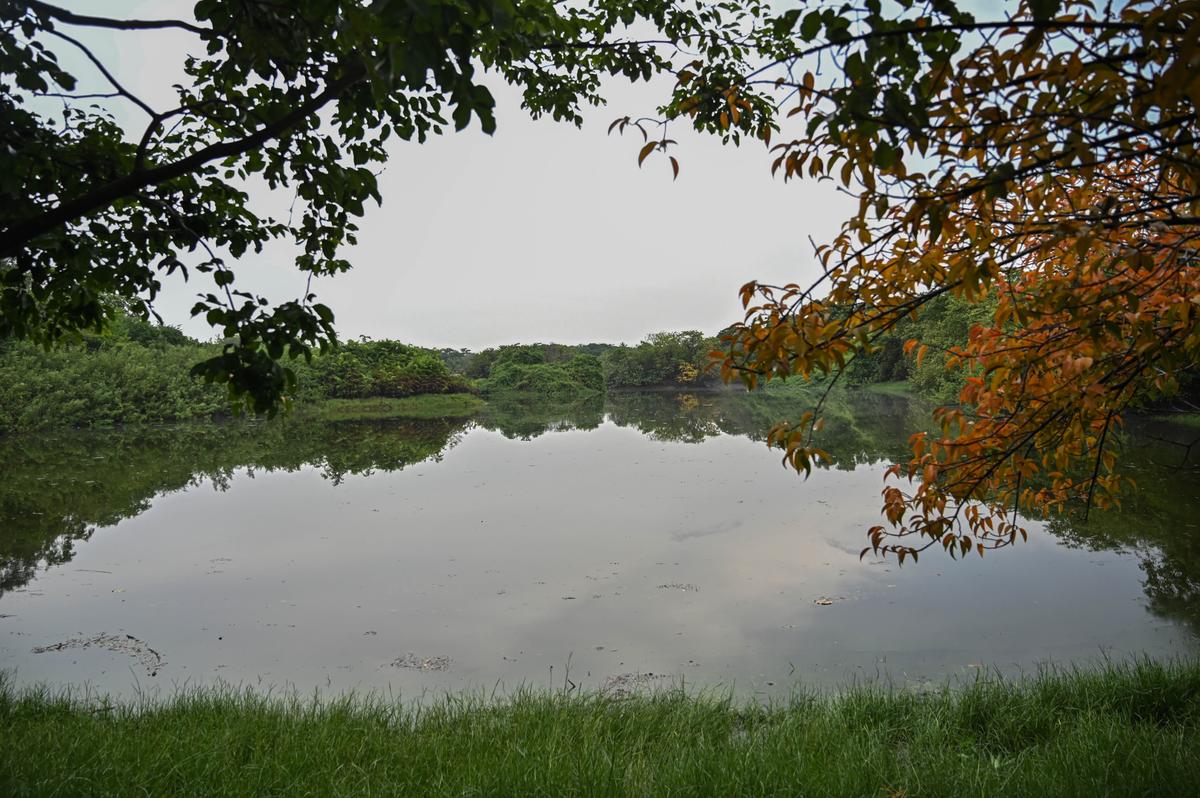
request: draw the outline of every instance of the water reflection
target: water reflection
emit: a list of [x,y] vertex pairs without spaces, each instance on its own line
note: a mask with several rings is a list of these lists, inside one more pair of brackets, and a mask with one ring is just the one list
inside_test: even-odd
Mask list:
[[[793,419],[812,405],[795,398],[730,391],[704,394],[622,393],[610,395],[607,408],[611,421],[621,426],[630,426],[657,440],[696,443],[721,434],[743,436],[758,441],[765,440],[769,428],[779,420]],[[907,457],[906,439],[909,432],[927,423],[926,410],[902,397],[865,393],[859,396],[829,403],[824,411],[825,426],[821,433],[821,444],[834,459],[826,465],[841,470],[852,470],[861,465]]]
[[[1096,551],[1113,550],[1138,556],[1145,578],[1144,590],[1154,613],[1187,621],[1200,630],[1200,478],[1200,447],[1186,445],[1197,438],[1195,431],[1162,421],[1135,419],[1119,441],[1123,470],[1137,481],[1138,491],[1125,499],[1123,511],[1076,512],[1048,519],[1048,531],[1069,545]],[[797,401],[764,394],[729,392],[699,394],[632,392],[610,394],[603,409],[616,425],[632,427],[657,440],[696,443],[725,433],[762,441],[773,422],[796,417]],[[908,458],[907,434],[928,424],[928,408],[902,396],[866,393],[828,404],[820,444],[834,459],[823,466],[845,471],[881,462],[903,462]],[[598,424],[596,406],[577,416],[570,407],[542,407],[540,413],[561,428],[592,428]],[[689,538],[712,533],[702,528],[686,533]]]
[[[454,684],[529,679],[571,652],[589,676],[658,669],[700,680],[745,679],[771,685],[797,667],[806,678],[873,668],[936,676],[994,660],[1026,667],[1046,656],[1076,658],[1117,650],[1167,654],[1193,650],[1200,611],[1200,497],[1194,467],[1180,468],[1176,451],[1153,440],[1169,431],[1142,426],[1126,441],[1126,463],[1143,489],[1120,514],[1052,518],[1030,545],[970,564],[925,562],[914,570],[856,558],[863,529],[878,516],[879,469],[865,466],[904,457],[906,432],[922,424],[926,412],[901,398],[866,394],[829,409],[822,445],[837,458],[830,469],[802,482],[759,444],[772,422],[803,410],[795,399],[730,392],[715,394],[631,393],[571,404],[495,402],[473,422],[276,422],[77,432],[0,440],[0,617],[0,633],[0,667],[26,667],[28,677],[95,678],[99,654],[81,655],[76,671],[26,653],[64,636],[123,630],[151,636],[179,669],[243,678],[332,679],[352,652],[351,684]],[[398,672],[387,663],[432,661],[454,659],[448,674]],[[239,671],[205,646],[237,640],[242,633]]]
[[1077,513],[1048,519],[1048,530],[1067,544],[1095,551],[1109,550],[1127,552],[1139,559],[1144,576],[1144,588],[1150,609],[1158,615],[1184,620],[1200,633],[1200,461],[1196,447],[1186,448],[1178,444],[1196,439],[1198,431],[1161,422],[1134,419],[1120,441],[1122,470],[1136,481],[1138,490],[1125,497],[1120,511],[1092,511],[1085,520]]
[[579,400],[566,402],[516,396],[510,397],[493,397],[479,419],[479,423],[488,428],[499,432],[505,437],[511,439],[530,440],[552,431],[583,430],[596,429],[605,419],[605,400],[599,395]]
[[0,596],[31,581],[38,569],[70,562],[80,541],[87,540],[96,528],[111,526],[149,510],[155,497],[208,483],[224,491],[238,472],[251,479],[257,471],[294,471],[313,466],[335,485],[349,474],[369,474],[374,470],[390,471],[440,456],[456,442],[465,425],[452,421],[317,423],[289,419],[274,423],[227,423],[62,432],[0,439]]

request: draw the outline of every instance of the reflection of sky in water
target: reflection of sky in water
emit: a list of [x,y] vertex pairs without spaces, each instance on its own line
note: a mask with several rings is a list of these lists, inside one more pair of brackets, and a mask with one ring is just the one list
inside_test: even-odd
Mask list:
[[[780,467],[778,457],[746,437],[720,436],[698,444],[671,443],[608,423],[595,430],[557,432],[523,442],[475,428],[440,461],[330,483],[316,469],[236,475],[224,493],[205,485],[157,498],[148,512],[97,532],[72,559],[1,599],[0,664],[26,681],[90,682],[106,690],[222,680],[301,687],[389,687],[403,693],[526,682],[561,685],[568,661],[572,681],[595,686],[606,676],[638,671],[680,675],[690,684],[735,684],[739,689],[784,692],[796,679],[825,684],[881,672],[905,682],[971,675],[982,665],[1013,671],[1048,661],[1079,662],[1138,653],[1160,656],[1197,650],[1188,628],[1149,613],[1135,556],[1067,549],[1036,529],[1027,545],[960,564],[935,555],[905,569],[858,556],[865,529],[878,519],[880,470],[818,471],[806,481]],[[101,632],[133,634],[160,652],[168,664],[151,679],[128,656],[93,650],[32,654],[31,648]],[[430,674],[387,664],[410,652],[418,658],[449,656],[451,669]]]

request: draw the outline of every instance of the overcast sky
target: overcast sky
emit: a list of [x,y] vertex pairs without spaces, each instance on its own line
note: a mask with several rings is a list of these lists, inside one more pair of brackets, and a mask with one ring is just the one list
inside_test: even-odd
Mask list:
[[[496,85],[498,131],[489,138],[475,126],[422,144],[394,141],[381,181],[382,207],[371,207],[361,223],[360,244],[344,253],[354,265],[352,272],[314,283],[319,299],[333,308],[342,337],[394,338],[425,346],[483,347],[510,342],[635,342],[653,331],[691,329],[712,332],[742,317],[736,289],[748,280],[805,281],[816,275],[808,239],[828,240],[852,208],[830,185],[771,178],[770,156],[761,143],[725,148],[716,140],[673,129],[683,170],[675,182],[662,158],[637,167],[640,134],[606,135],[608,124],[617,116],[651,114],[668,87],[612,81],[606,88],[608,106],[590,111],[582,130],[547,120],[533,121],[519,108],[519,92]],[[159,106],[168,107],[184,52],[196,40],[173,32],[93,32],[88,39],[124,82]],[[285,244],[235,263],[239,286],[281,302],[303,293],[304,276],[292,266],[293,251]],[[156,306],[165,319],[202,338],[211,337],[211,328],[187,315],[201,284],[171,280]],[[166,16],[186,2],[95,0],[62,3],[78,11],[145,18]],[[254,201],[265,209],[286,208],[293,198],[290,188],[273,197],[259,191]],[[70,65],[81,78],[88,68],[72,59]],[[145,122],[132,112],[121,116],[140,127]]]

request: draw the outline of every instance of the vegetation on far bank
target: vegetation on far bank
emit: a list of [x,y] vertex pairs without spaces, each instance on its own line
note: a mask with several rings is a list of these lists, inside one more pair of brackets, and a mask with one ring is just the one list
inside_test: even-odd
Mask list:
[[[721,347],[720,338],[693,331],[654,333],[635,346],[604,344],[513,344],[474,352],[464,349],[429,350],[388,340],[347,341],[327,354],[292,361],[297,380],[290,408],[302,417],[344,420],[355,418],[466,418],[482,410],[485,401],[506,407],[533,402],[591,402],[613,391],[659,389],[696,394],[726,387],[710,364],[710,352]],[[0,434],[48,428],[210,419],[230,414],[231,407],[224,387],[205,383],[190,374],[191,364],[221,347],[192,340],[174,327],[153,324],[131,315],[119,315],[103,334],[85,334],[70,344],[48,349],[24,342],[0,341]],[[912,397],[932,403],[953,403],[967,375],[946,369],[944,350],[963,340],[981,311],[948,295],[933,303],[920,318],[907,320],[878,341],[875,350],[852,359],[838,387]],[[828,386],[829,376],[818,373],[807,379],[771,380],[756,392],[766,398],[794,400],[796,407],[773,406],[779,422],[811,407]],[[935,347],[921,362],[903,347],[909,337],[917,337]],[[1196,380],[1185,384],[1185,397],[1200,387]]]
[[885,395],[905,397],[910,397],[914,396],[913,386],[906,380],[896,380],[870,384],[866,387],[872,392]]
[[[512,345],[471,353],[465,350],[434,351],[387,340],[345,342],[329,353],[291,362],[297,380],[291,399],[292,412],[329,419],[401,417],[419,418],[468,417],[484,406],[477,394],[510,404],[520,396],[531,400],[582,401],[601,396],[611,387],[669,387],[696,390],[719,385],[719,379],[703,370],[715,339],[693,332],[654,334],[635,347],[595,344],[572,346],[553,344]],[[173,327],[157,325],[125,313],[116,317],[103,334],[83,334],[70,343],[49,349],[13,340],[0,342],[0,433],[50,428],[210,419],[231,413],[225,387],[204,383],[190,374],[190,365],[220,349],[220,345],[200,343]]]
[[669,388],[692,389],[713,387],[720,384],[720,378],[709,369],[709,352],[721,345],[717,337],[692,330],[679,332],[662,332],[651,334],[635,346],[594,343],[578,345],[551,344],[507,345],[472,353],[468,350],[442,349],[441,354],[447,365],[474,379],[485,392],[527,392],[553,398],[599,393],[611,388]]
[[[173,327],[153,324],[130,315],[120,315],[103,334],[86,334],[69,344],[48,349],[26,342],[0,340],[0,433],[70,426],[85,426],[208,419],[229,415],[232,409],[225,386],[206,383],[191,374],[192,364],[220,349],[220,344],[200,343]],[[451,395],[469,395],[474,391],[468,380],[449,371],[437,353],[392,341],[350,341],[310,362],[300,358],[290,364],[297,376],[292,407],[330,417],[355,415],[429,417],[471,415],[464,409],[481,405],[474,397],[453,399]],[[370,400],[369,405],[352,408],[354,400]],[[424,396],[420,401],[391,401]],[[313,406],[326,403],[330,405],[318,411]]]
[[1049,673],[1018,683],[987,680],[925,694],[866,685],[833,695],[798,692],[788,701],[766,707],[707,692],[692,696],[679,691],[620,696],[522,691],[496,702],[474,693],[408,706],[378,697],[344,697],[321,700],[256,695],[250,691],[189,689],[168,701],[125,704],[38,689],[19,689],[0,679],[0,792],[14,796],[44,796],[80,792],[97,795],[641,795],[1004,796],[1103,795],[1191,796],[1200,788],[1200,665],[1142,663],[1094,672]]
[[1196,428],[1200,429],[1200,411],[1186,411],[1181,412],[1157,413],[1153,415],[1154,420],[1162,421],[1181,426]]
[[[611,391],[661,389],[692,393],[724,388],[719,375],[711,366],[710,353],[722,347],[721,338],[694,331],[652,333],[636,345],[535,343],[506,345],[475,352],[464,349],[429,350],[388,340],[346,341],[329,353],[291,362],[297,380],[291,399],[292,412],[329,419],[468,417],[483,407],[480,396],[505,406],[533,402],[588,402]],[[85,334],[69,344],[50,349],[19,341],[0,342],[0,433],[60,427],[210,419],[231,413],[224,386],[208,384],[190,375],[190,365],[221,347],[191,339],[174,327],[158,325],[129,314],[119,314],[103,334]],[[945,370],[942,350],[964,340],[980,311],[948,295],[932,304],[920,318],[908,320],[881,339],[873,352],[852,359],[840,386],[907,395],[934,402],[953,402],[964,381],[962,373]],[[828,376],[819,373],[808,379],[772,380],[759,393],[811,406],[827,385]],[[908,337],[919,337],[938,349],[920,363],[902,348]],[[783,412],[776,421],[795,413]]]

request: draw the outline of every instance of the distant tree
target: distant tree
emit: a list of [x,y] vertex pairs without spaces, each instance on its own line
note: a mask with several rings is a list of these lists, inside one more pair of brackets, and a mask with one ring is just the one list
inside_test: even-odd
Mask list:
[[501,348],[495,361],[495,365],[506,364],[530,365],[541,364],[549,361],[544,347],[540,345],[509,345]]
[[439,355],[450,371],[459,374],[464,374],[468,365],[471,361],[473,354],[469,349],[463,348],[458,349],[448,348],[442,348],[437,350]]
[[693,383],[706,377],[705,371],[708,353],[717,342],[697,331],[653,333],[635,347],[622,346],[610,349],[603,356],[607,384],[613,387],[631,387]]
[[298,391],[303,399],[342,398],[400,397],[433,393],[462,393],[471,390],[465,380],[450,371],[442,358],[435,352],[389,340],[367,341],[344,343],[335,351],[313,358],[311,362],[299,370]]
[[[277,306],[237,287],[237,259],[280,238],[298,246],[297,269],[313,277],[336,274],[350,268],[341,247],[355,242],[356,224],[368,201],[380,202],[376,173],[392,138],[421,141],[448,128],[463,129],[474,116],[486,133],[494,129],[493,97],[481,80],[480,68],[521,89],[528,113],[580,123],[582,106],[602,102],[597,89],[604,75],[646,79],[698,51],[735,73],[747,62],[746,37],[765,13],[767,2],[729,3],[605,0],[566,4],[545,0],[287,0],[198,0],[190,19],[126,19],[78,12],[36,0],[0,0],[0,324],[0,335],[51,343],[81,329],[99,329],[112,317],[101,297],[121,295],[148,317],[162,279],[191,271],[210,273],[217,290],[202,295],[193,310],[225,338],[223,350],[195,370],[261,410],[273,409],[292,386],[295,375],[278,361],[308,355],[334,342],[333,314],[310,293]],[[86,30],[122,31],[145,37],[162,30],[183,31],[197,38],[173,107],[155,107],[131,91],[79,36]],[[252,208],[246,187],[253,182],[296,195],[288,219],[275,219]],[[78,81],[59,56],[70,50],[107,85],[99,93],[77,91]],[[129,134],[103,104],[120,103],[145,117],[144,129]],[[627,36],[630,26],[650,32],[644,41]]]

